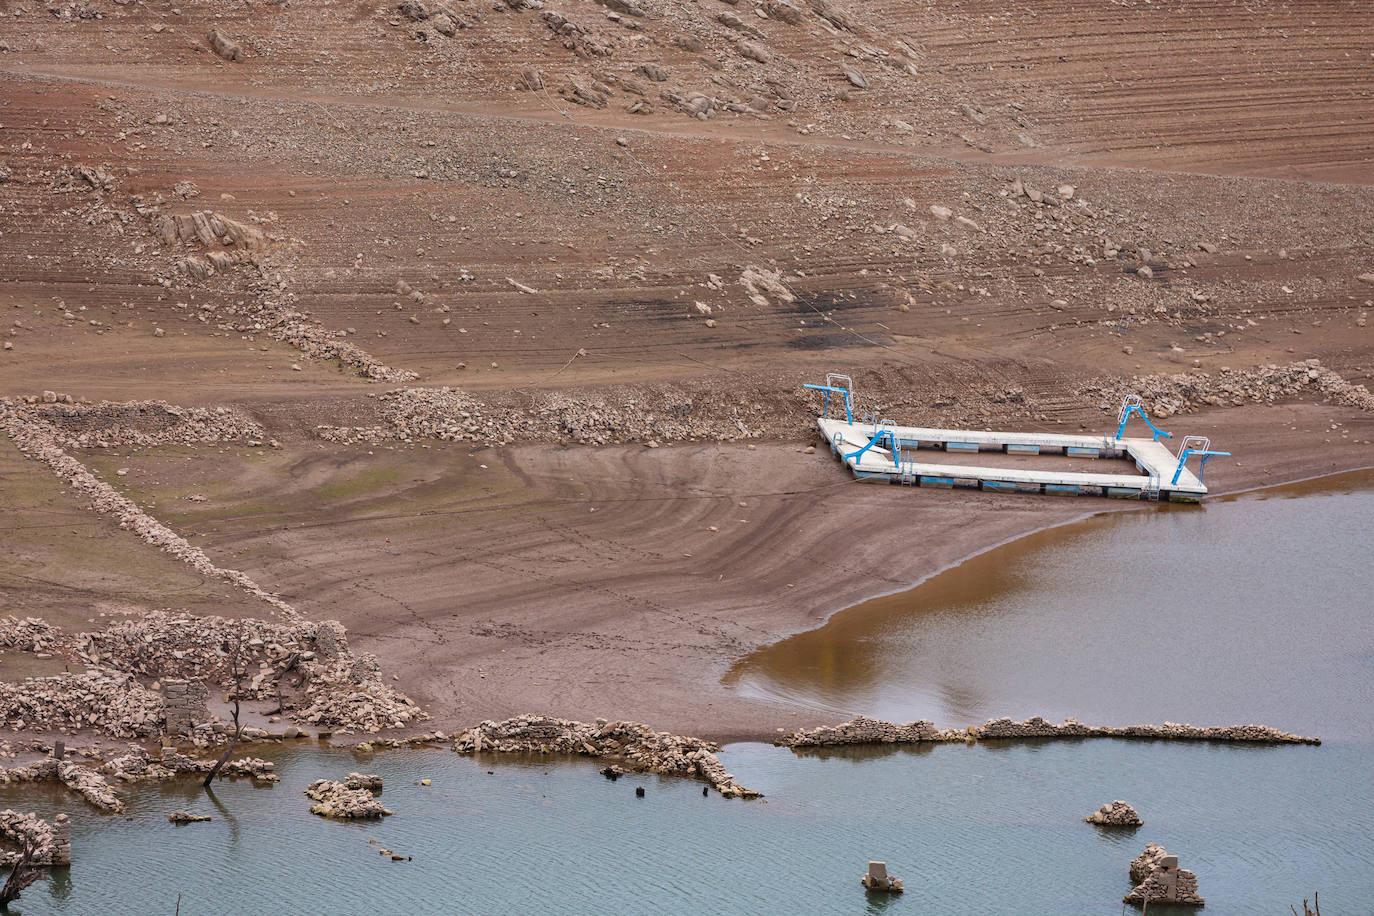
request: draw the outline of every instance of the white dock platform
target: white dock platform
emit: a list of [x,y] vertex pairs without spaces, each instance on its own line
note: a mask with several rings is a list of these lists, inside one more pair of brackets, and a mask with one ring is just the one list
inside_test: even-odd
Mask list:
[[[1203,482],[1163,445],[1152,439],[1023,432],[955,430],[852,423],[823,417],[817,423],[834,453],[859,477],[919,486],[980,488],[989,491],[1101,495],[1110,497],[1195,502],[1208,492]],[[919,449],[969,453],[988,452],[1015,455],[1062,455],[1085,458],[1117,458],[1133,460],[1140,473],[1102,473],[937,463],[918,460]]]

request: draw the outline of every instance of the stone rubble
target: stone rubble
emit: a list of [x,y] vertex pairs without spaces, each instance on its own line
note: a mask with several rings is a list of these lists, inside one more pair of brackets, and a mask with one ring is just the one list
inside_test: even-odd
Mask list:
[[1277,744],[1281,743],[1320,744],[1320,739],[1286,733],[1266,725],[1245,725],[1202,727],[1166,722],[1162,725],[1134,725],[1119,727],[1085,725],[1070,717],[1060,724],[1051,723],[1038,715],[1019,722],[1006,717],[988,720],[983,726],[970,726],[966,729],[937,729],[927,719],[901,725],[860,716],[840,725],[799,731],[777,738],[775,745],[791,747],[824,746],[853,744],[914,743],[926,741],[961,741],[995,739],[1066,738],[1110,737],[1136,739],[1208,741]]
[[[155,758],[146,748],[132,744],[125,754],[112,758],[103,765],[102,770],[120,780],[130,782],[162,780],[184,775],[198,775],[208,773],[213,767],[215,760],[190,758],[169,747],[162,749],[161,755]],[[226,761],[216,778],[246,777],[258,782],[279,782],[273,762],[255,757],[244,757]]]
[[264,429],[251,418],[232,408],[181,407],[159,400],[117,402],[103,401],[94,404],[72,403],[70,396],[53,392],[57,402],[31,397],[23,398],[26,418],[51,427],[56,443],[63,448],[139,448],[170,444],[196,444],[230,442],[261,442],[267,438]]
[[17,731],[22,729],[47,730],[51,729],[74,730],[90,728],[115,737],[134,738],[154,735],[161,731],[163,718],[163,697],[140,684],[130,674],[103,667],[95,667],[85,672],[30,678],[17,682],[0,681],[0,724]]
[[[343,733],[401,727],[427,716],[405,695],[385,681],[373,655],[352,653],[343,627],[336,622],[279,624],[258,620],[203,617],[156,611],[114,622],[106,630],[66,635],[41,623],[0,619],[0,633],[42,633],[42,644],[90,667],[89,671],[0,683],[0,723],[15,729],[93,729],[115,737],[132,738],[189,733],[200,747],[218,743],[226,728],[208,713],[206,681],[226,690],[235,687],[226,646],[238,645],[238,664],[246,673],[237,689],[244,699],[281,700],[284,715],[293,721]],[[159,691],[143,686],[139,677],[157,683]]]
[[[459,389],[409,387],[372,396],[381,402],[382,424],[354,427],[318,426],[315,434],[323,440],[343,443],[401,441],[426,438],[439,440],[509,444],[518,440],[602,445],[623,442],[756,439],[777,432],[778,413],[761,404],[723,396],[717,391],[662,388],[618,388],[613,390],[532,392],[517,402],[496,404],[483,402]],[[799,419],[793,433],[805,435],[811,426]]]
[[1114,800],[1109,805],[1105,803],[1102,807],[1083,819],[1087,822],[1103,826],[1122,827],[1137,827],[1143,825],[1143,821],[1132,806],[1122,800]]
[[1179,868],[1177,856],[1170,855],[1164,847],[1150,842],[1143,852],[1130,863],[1129,870],[1130,880],[1137,886],[1122,900],[1127,903],[1142,904],[1165,902],[1176,905],[1203,906],[1206,900],[1197,893],[1198,879],[1193,872]]
[[1325,401],[1366,411],[1374,411],[1374,397],[1365,386],[1351,383],[1314,358],[1281,366],[1273,364],[1244,370],[1222,369],[1215,373],[1194,372],[1163,375],[1138,376],[1128,379],[1099,380],[1079,390],[1081,396],[1098,400],[1103,409],[1116,411],[1122,397],[1129,394],[1140,394],[1143,406],[1152,417],[1164,418],[1213,406],[1239,406],[1249,403],[1270,403],[1307,394],[1317,394]]
[[316,802],[310,809],[311,813],[321,816],[350,819],[357,818],[377,818],[394,813],[382,805],[368,789],[351,789],[344,783],[322,779],[311,782],[304,794]]
[[349,772],[343,783],[346,789],[357,790],[361,789],[380,793],[383,789],[383,782],[382,777],[376,774],[363,774],[355,772]]
[[11,615],[0,619],[0,651],[9,650],[51,654],[54,650],[60,631],[39,618],[28,617],[21,620]]
[[646,725],[630,722],[609,722],[601,718],[592,724],[541,716],[525,715],[499,722],[487,721],[459,733],[454,738],[453,749],[459,753],[472,754],[484,752],[577,754],[619,761],[636,770],[679,775],[702,779],[726,797],[755,798],[762,794],[742,786],[727,772],[716,755],[717,746],[699,739],[654,731]]

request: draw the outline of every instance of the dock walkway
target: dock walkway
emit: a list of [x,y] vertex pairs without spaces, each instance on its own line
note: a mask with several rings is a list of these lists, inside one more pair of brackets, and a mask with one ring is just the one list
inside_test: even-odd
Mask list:
[[[833,452],[859,477],[917,486],[962,487],[999,491],[1102,495],[1111,497],[1195,502],[1207,493],[1207,488],[1191,470],[1180,466],[1180,458],[1152,439],[1026,432],[959,430],[852,423],[842,419],[821,417],[817,424]],[[1099,473],[1026,468],[958,465],[919,460],[919,450],[974,453],[988,452],[1012,455],[1064,455],[1083,458],[1120,458],[1134,461],[1139,473]]]

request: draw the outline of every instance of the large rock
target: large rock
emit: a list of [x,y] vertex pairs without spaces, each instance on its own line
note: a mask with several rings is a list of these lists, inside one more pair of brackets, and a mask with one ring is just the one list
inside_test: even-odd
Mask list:
[[218,56],[228,61],[241,61],[245,56],[242,47],[218,29],[213,29],[207,36],[208,43]]

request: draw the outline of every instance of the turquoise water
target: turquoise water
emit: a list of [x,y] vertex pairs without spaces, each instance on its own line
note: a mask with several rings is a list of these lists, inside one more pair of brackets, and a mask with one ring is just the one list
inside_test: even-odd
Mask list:
[[[1374,899],[1374,644],[1369,627],[1374,575],[1368,532],[1374,492],[1361,487],[1214,503],[1200,511],[1167,512],[1092,523],[1016,556],[1009,586],[963,606],[958,599],[873,617],[889,638],[874,641],[862,614],[846,625],[865,638],[879,675],[806,677],[804,665],[744,669],[739,682],[845,708],[972,721],[982,712],[1068,712],[1107,723],[1184,717],[1200,723],[1255,718],[1328,739],[1322,747],[1253,747],[1105,741],[870,749],[800,754],[759,744],[731,745],[722,756],[741,782],[768,795],[758,803],[702,796],[700,783],[635,774],[609,783],[588,760],[464,758],[443,750],[414,750],[357,757],[343,750],[269,748],[283,778],[276,787],[223,783],[210,799],[192,781],[133,786],[129,817],[100,815],[55,789],[0,788],[0,807],[74,815],[74,865],[24,892],[17,913],[174,913],[217,913],[394,914],[431,913],[761,913],[1120,914],[1127,865],[1148,841],[1163,843],[1199,876],[1208,914],[1281,913],[1318,890],[1327,914],[1371,913]],[[381,773],[394,817],[362,825],[312,817],[301,789],[315,777],[343,777],[350,769]],[[1132,575],[1128,604],[1112,574],[1140,544],[1193,559],[1185,605],[1173,579]],[[1114,797],[1135,803],[1147,824],[1133,832],[1108,834],[1079,819]],[[869,858],[885,859],[909,889],[901,898],[868,896],[857,881]],[[954,645],[966,663],[933,665],[921,628],[945,650]],[[165,814],[180,808],[214,816],[210,823],[172,827]],[[1130,641],[1129,653],[1079,652],[1110,638]],[[1173,615],[1152,626],[1130,624],[1149,606]],[[379,846],[412,857],[400,863],[377,854]],[[1191,639],[1165,638],[1183,626]],[[1237,567],[1238,544],[1251,556]]]
[[[269,789],[228,783],[209,801],[191,782],[140,787],[133,795],[132,820],[77,810],[71,873],[26,891],[19,913],[173,913],[180,892],[182,913],[787,913],[1116,914],[1129,887],[1125,865],[1149,840],[1163,843],[1199,874],[1209,914],[1276,913],[1316,888],[1328,913],[1365,913],[1374,890],[1374,799],[1367,747],[1266,748],[1089,742],[992,747],[952,746],[801,755],[763,745],[732,745],[725,757],[732,770],[769,797],[754,804],[702,796],[696,783],[652,776],[605,781],[590,761],[475,761],[444,751],[404,751],[361,762],[388,781],[383,798],[396,814],[380,823],[337,823],[309,815],[302,787],[320,775],[342,775],[360,764],[349,753],[282,753],[282,783]],[[1147,826],[1125,834],[1104,832],[1077,819],[1117,796],[1138,804]],[[856,881],[869,857],[885,859],[909,889],[901,899],[867,898]],[[173,826],[164,817],[178,807],[214,816],[210,823]],[[22,806],[47,814],[70,800],[29,792]],[[413,858],[397,863],[375,852],[381,845]],[[8,790],[0,806],[20,800]]]

